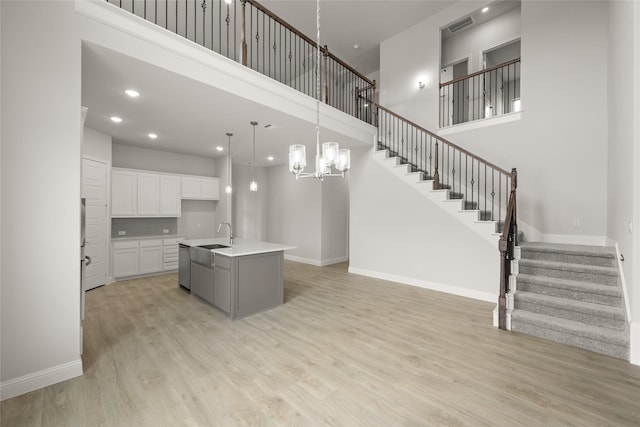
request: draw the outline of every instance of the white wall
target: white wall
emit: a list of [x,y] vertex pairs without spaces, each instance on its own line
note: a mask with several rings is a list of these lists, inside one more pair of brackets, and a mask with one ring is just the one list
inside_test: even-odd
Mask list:
[[137,147],[114,142],[113,145],[113,166],[117,167],[138,169],[191,175],[208,176],[212,177],[217,176],[215,164],[215,160],[211,158],[175,153],[159,150]]
[[349,271],[370,276],[392,280],[488,301],[497,301],[499,290],[499,253],[497,248],[469,229],[460,225],[459,221],[451,216],[372,159],[367,149],[352,152],[352,168],[350,172],[350,236]]
[[320,263],[322,258],[321,233],[321,200],[321,182],[315,179],[305,179],[297,180],[288,170],[288,165],[271,167],[267,169],[268,191],[268,225],[267,240],[274,242],[294,245],[298,248],[287,252],[286,255],[310,263]]
[[[634,117],[634,99],[629,90],[634,84],[634,56],[639,54],[634,50],[633,27],[633,3],[629,1],[616,1],[609,4],[609,49],[608,110],[609,127],[607,193],[607,235],[616,243],[627,261],[623,263],[625,279],[629,285],[633,283],[634,274],[631,262],[634,258],[632,235],[629,230],[629,224],[633,219],[633,207],[634,199],[640,191],[640,184],[632,180],[634,141]],[[630,300],[633,301],[637,290],[630,286]]]
[[461,32],[445,40],[442,47],[442,54],[441,67],[457,62],[465,58],[469,58],[469,73],[480,71],[483,67],[483,52],[521,37],[521,11],[518,7],[491,20],[473,27],[466,31]]
[[83,131],[82,150],[82,154],[111,163],[112,161],[112,140],[111,136],[87,127],[84,127]]
[[321,236],[322,246],[321,253],[323,264],[345,261],[348,259],[348,236],[349,232],[348,228],[349,208],[349,188],[350,172],[347,172],[345,178],[327,178],[322,183],[322,192],[321,197],[322,211]]
[[[79,34],[75,25],[64,25],[72,20],[73,2],[4,2],[0,3],[1,12],[2,98],[2,165],[1,170],[2,200],[1,345],[0,392],[3,399],[54,382],[82,374],[80,355],[80,191],[81,187],[80,56]],[[34,250],[41,254],[34,265]]]
[[632,246],[634,255],[631,261],[634,279],[631,303],[633,324],[631,326],[631,346],[630,359],[632,363],[640,365],[640,252],[640,232],[638,232],[638,226],[640,226],[640,191],[637,189],[640,182],[640,120],[637,119],[640,117],[640,4],[636,0],[633,4],[634,28],[633,34],[634,46],[634,58],[633,73],[634,79],[633,92],[630,92],[634,98],[634,111],[633,152],[634,164],[632,177],[634,184],[633,199],[633,223],[635,227]]
[[[523,111],[520,120],[504,124],[460,131],[446,135],[448,139],[506,169],[517,167],[519,174],[519,216],[521,220],[553,239],[566,239],[584,243],[603,242],[606,234],[607,122],[607,2],[573,1],[544,2],[522,1],[522,99]],[[381,104],[432,130],[437,128],[438,102],[439,28],[470,12],[478,5],[474,2],[460,2],[381,44],[381,79],[385,82],[381,95]],[[428,84],[424,90],[418,91],[416,82],[421,74]],[[581,226],[577,228],[572,226],[574,218],[579,218]],[[420,50],[421,55],[409,54]]]
[[252,179],[252,167],[247,165],[239,165],[237,164],[233,166],[233,219],[234,235],[238,237],[256,240],[267,240],[267,202],[268,186],[266,169],[262,167],[255,167],[255,178],[258,183],[258,192],[253,192],[249,191],[249,184]]

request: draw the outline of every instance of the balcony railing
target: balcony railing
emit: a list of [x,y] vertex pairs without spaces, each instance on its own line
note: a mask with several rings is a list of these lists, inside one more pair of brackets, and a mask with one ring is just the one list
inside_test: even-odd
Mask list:
[[320,80],[321,101],[346,113],[371,123],[372,117],[358,100],[361,95],[374,99],[376,82],[367,78],[330,52],[328,46],[321,46],[255,0],[197,0],[105,0],[110,3],[211,50],[227,57],[305,94],[315,98],[317,92],[316,65],[317,49],[321,49]]
[[521,110],[520,96],[520,58],[441,84],[440,85],[440,113],[439,124],[440,128],[477,120],[499,116]]

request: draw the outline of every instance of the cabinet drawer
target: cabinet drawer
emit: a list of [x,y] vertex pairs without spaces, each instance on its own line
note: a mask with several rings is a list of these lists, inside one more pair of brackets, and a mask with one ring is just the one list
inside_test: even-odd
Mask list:
[[168,262],[177,262],[179,258],[179,256],[176,252],[176,254],[166,254],[165,252],[163,259],[165,263]]
[[139,241],[137,240],[124,240],[120,241],[112,241],[113,249],[129,249],[138,248]]
[[140,247],[147,247],[162,246],[162,239],[148,239],[146,240],[141,240],[140,243]]
[[181,237],[177,237],[175,238],[167,238],[163,239],[163,244],[166,245],[178,245],[179,240],[183,239]]
[[179,268],[179,264],[178,261],[173,262],[169,262],[165,261],[163,265],[163,269],[164,271],[171,270],[176,270]]
[[179,251],[177,246],[173,246],[167,247],[169,246],[164,246],[164,251],[163,249],[164,254],[178,254]]
[[218,267],[226,269],[230,269],[231,265],[231,258],[222,256],[216,254],[215,256],[214,254],[214,263],[216,267]]

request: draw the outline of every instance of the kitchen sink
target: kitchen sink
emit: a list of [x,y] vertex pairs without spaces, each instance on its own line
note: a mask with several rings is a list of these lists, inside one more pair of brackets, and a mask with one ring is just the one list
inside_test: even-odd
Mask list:
[[208,245],[201,245],[197,247],[206,249],[210,250],[215,249],[227,248],[229,247],[228,245],[218,244],[212,244]]

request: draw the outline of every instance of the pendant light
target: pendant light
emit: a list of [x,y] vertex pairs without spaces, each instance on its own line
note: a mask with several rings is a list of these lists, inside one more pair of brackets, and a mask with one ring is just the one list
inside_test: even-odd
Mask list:
[[231,155],[231,138],[233,135],[233,133],[225,133],[228,137],[228,148],[227,169],[227,184],[225,188],[225,193],[227,194],[231,194],[232,192],[231,177],[231,166],[232,162]]
[[337,142],[325,142],[322,146],[322,153],[320,150],[320,62],[321,58],[320,37],[320,0],[317,0],[316,9],[317,40],[316,63],[316,145],[315,168],[315,172],[303,172],[306,165],[306,149],[304,144],[295,144],[290,146],[289,151],[289,169],[297,178],[317,178],[321,180],[325,177],[344,177],[345,172],[350,168],[350,150],[346,149],[340,149]]
[[257,192],[258,190],[258,184],[256,180],[255,179],[255,139],[256,125],[259,124],[255,121],[251,121],[250,123],[253,127],[253,150],[252,171],[252,180],[251,180],[249,188],[251,192]]

